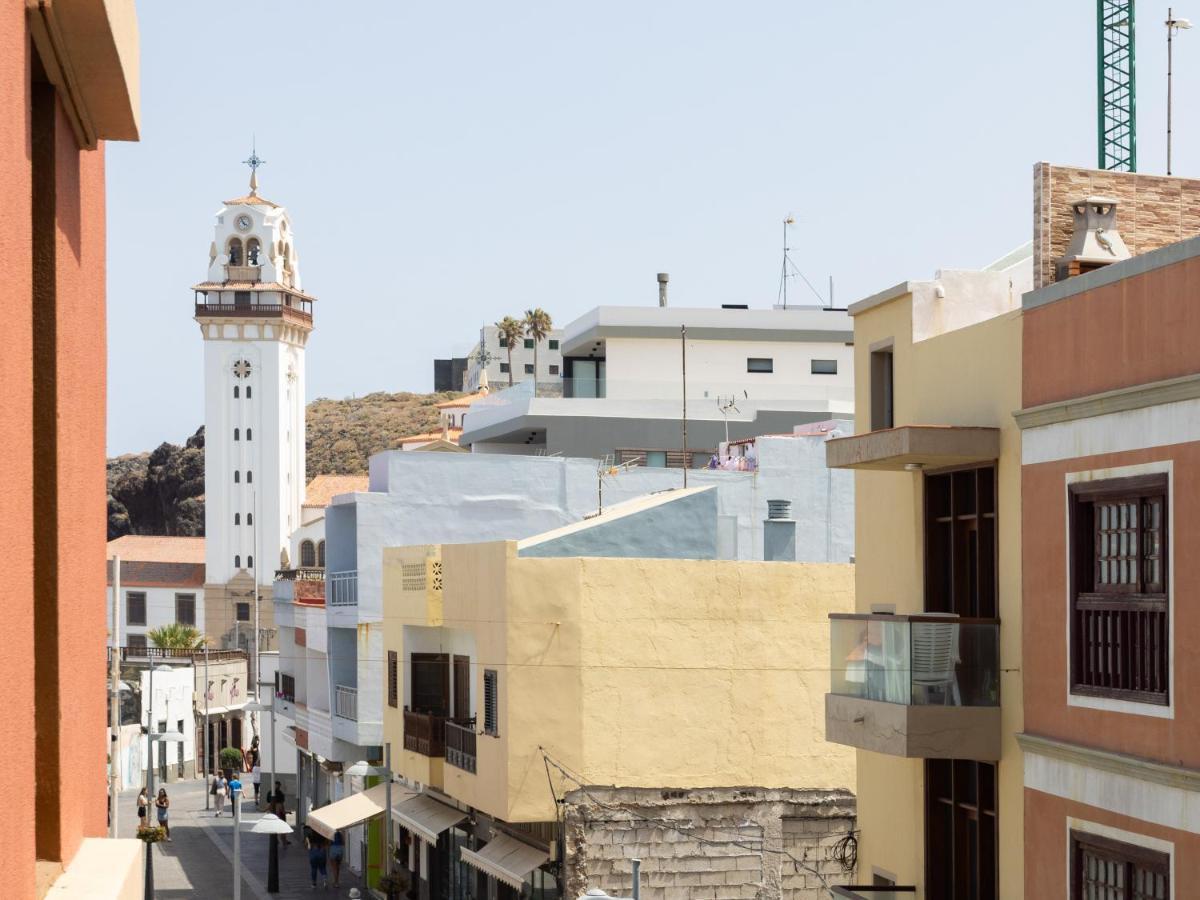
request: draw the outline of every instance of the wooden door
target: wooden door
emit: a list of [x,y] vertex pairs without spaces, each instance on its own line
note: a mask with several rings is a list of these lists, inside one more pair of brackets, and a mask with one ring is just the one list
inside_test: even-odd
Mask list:
[[453,717],[457,719],[466,719],[471,717],[470,706],[470,662],[467,656],[455,655],[453,659],[453,692],[454,702]]
[[448,654],[440,653],[413,653],[411,659],[412,711],[439,716],[449,715],[450,699],[450,658]]

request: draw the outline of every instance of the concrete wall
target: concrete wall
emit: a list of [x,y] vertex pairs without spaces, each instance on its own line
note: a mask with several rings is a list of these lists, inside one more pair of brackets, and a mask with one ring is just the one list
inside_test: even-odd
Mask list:
[[[119,641],[121,646],[127,645],[129,634],[144,635],[156,628],[175,623],[177,606],[176,595],[191,595],[195,602],[195,627],[203,634],[205,630],[204,613],[204,592],[202,586],[166,587],[127,585],[122,583],[120,634]],[[143,592],[146,596],[146,617],[144,625],[130,625],[128,614],[128,596],[129,592]],[[111,586],[106,589],[106,607],[110,622],[113,599],[113,590]],[[153,642],[147,638],[147,644],[154,647]]]
[[629,896],[632,882],[630,857],[641,858],[641,897],[649,899],[720,897],[726,900],[825,900],[829,886],[855,882],[854,874],[829,855],[835,844],[854,829],[854,799],[848,792],[756,789],[666,790],[590,787],[568,791],[564,808],[566,861],[564,897],[582,896],[587,889],[598,888],[613,896]]
[[[442,546],[442,610],[446,627],[473,632],[481,667],[498,670],[499,737],[479,736],[477,775],[445,766],[446,790],[462,802],[509,821],[550,821],[556,808],[545,783],[530,774],[544,768],[542,750],[595,783],[635,787],[703,788],[729,786],[848,788],[854,780],[853,751],[823,743],[824,694],[827,689],[828,613],[852,608],[851,566],[662,559],[518,558],[513,542]],[[406,654],[404,626],[427,626],[429,608],[423,594],[401,590],[404,549],[385,553],[386,649]],[[402,743],[400,716],[391,713],[384,723],[388,741]],[[482,697],[482,670],[474,693]]]
[[[1001,636],[1002,757],[998,769],[1000,896],[1013,896],[1022,884],[1023,782],[1021,755],[1014,736],[1023,729],[1022,692],[1020,435],[1011,413],[1020,406],[1021,318],[1017,310],[913,344],[912,294],[899,294],[897,298],[857,315],[855,321],[857,432],[870,431],[870,346],[890,339],[894,341],[894,424],[982,426],[1001,428],[1001,454],[997,474],[998,512],[998,590]],[[856,549],[855,591],[858,611],[869,612],[873,604],[893,604],[898,614],[924,611],[923,477],[919,472],[861,471],[856,474]],[[894,874],[901,883],[923,887],[925,852],[938,852],[924,842],[924,773],[923,762],[864,751],[858,752],[859,861],[863,879],[876,867]]]
[[[162,731],[164,724],[167,731],[183,730],[184,742],[154,742],[162,749],[156,749],[154,760],[165,758],[169,782],[178,779],[179,758],[182,753],[184,777],[193,777],[196,765],[195,754],[196,742],[193,694],[196,684],[195,670],[190,666],[179,666],[168,672],[155,672],[153,678],[153,699],[151,708],[150,693],[150,673],[146,669],[139,672],[142,701],[142,725],[149,726],[153,715],[155,732]],[[139,766],[144,778],[146,764],[150,757],[147,745],[147,739],[144,735],[131,751],[133,765]],[[156,769],[156,785],[159,780]]]

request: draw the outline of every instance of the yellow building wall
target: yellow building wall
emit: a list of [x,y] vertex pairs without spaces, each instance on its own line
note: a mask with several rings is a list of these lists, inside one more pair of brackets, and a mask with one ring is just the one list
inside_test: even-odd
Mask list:
[[[442,789],[465,804],[512,822],[551,821],[555,816],[554,796],[575,787],[552,768],[549,780],[543,752],[592,784],[680,788],[735,786],[853,789],[855,751],[824,743],[824,698],[829,682],[828,613],[853,610],[853,565],[645,559],[519,558],[513,543],[442,546],[444,628],[469,630],[475,637],[478,659],[473,661],[477,714],[482,718],[483,670],[499,671],[499,737],[477,737],[477,775],[445,765]],[[427,625],[426,608],[399,592],[399,550],[384,553],[385,646],[403,655],[403,625]],[[395,747],[403,744],[400,710],[386,709],[384,731]]]
[[[1020,435],[1011,412],[1021,407],[1021,319],[1017,311],[913,344],[911,294],[862,313],[855,318],[856,432],[870,431],[870,347],[893,338],[894,423],[1000,427],[1002,452],[997,471],[998,519],[998,594],[1001,623],[1001,688],[1003,743],[998,785],[1000,897],[1023,897],[1023,768],[1015,736],[1023,727],[1021,682]],[[873,604],[894,604],[898,614],[924,611],[922,477],[921,473],[862,471],[856,473],[856,601],[859,612],[869,612]],[[862,751],[858,752],[859,880],[868,883],[874,866],[894,875],[900,884],[924,885],[924,762]]]

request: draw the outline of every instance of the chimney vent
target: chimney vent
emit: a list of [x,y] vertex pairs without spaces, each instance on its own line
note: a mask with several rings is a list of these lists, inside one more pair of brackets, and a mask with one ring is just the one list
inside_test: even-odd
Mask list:
[[782,520],[791,518],[791,501],[787,500],[768,500],[768,520]]
[[765,561],[796,561],[796,523],[791,517],[791,500],[772,500],[768,499],[768,517],[763,523],[763,548]]
[[657,273],[657,279],[659,290],[659,306],[664,308],[668,306],[667,297],[667,287],[669,279],[669,274],[664,272]]
[[1118,200],[1101,196],[1090,196],[1072,204],[1074,231],[1065,253],[1056,263],[1056,281],[1082,274],[1131,257],[1115,225]]

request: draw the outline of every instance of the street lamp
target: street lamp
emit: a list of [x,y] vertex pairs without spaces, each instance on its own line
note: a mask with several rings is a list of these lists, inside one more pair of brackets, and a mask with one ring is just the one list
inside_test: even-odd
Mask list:
[[1186,30],[1192,28],[1192,23],[1188,19],[1174,17],[1173,10],[1169,8],[1168,17],[1165,23],[1168,35],[1167,42],[1168,46],[1167,101],[1167,175],[1171,175],[1172,106],[1172,45],[1174,35],[1180,30]]
[[[266,813],[260,817],[251,829],[252,833],[269,834],[269,855],[267,889],[269,893],[279,893],[278,864],[278,839],[281,834],[285,835],[291,833],[291,828],[277,816],[271,813]],[[235,856],[235,878],[240,885],[240,864]]]
[[386,779],[384,821],[385,832],[384,839],[384,875],[390,875],[392,868],[392,853],[391,842],[392,823],[391,819],[392,807],[392,801],[391,788],[392,780],[390,742],[385,742],[385,765],[381,767],[374,766],[363,760],[358,761],[345,771],[346,775],[361,777],[372,776],[382,777]]
[[[155,719],[153,711],[154,699],[153,681],[155,672],[170,673],[174,671],[173,667],[165,664],[149,667],[148,676],[147,731],[147,792],[148,798],[152,804],[155,798],[154,792],[155,742],[170,743],[178,743],[183,741],[184,737],[180,732],[168,730],[161,733],[155,733],[154,728]],[[153,898],[154,886],[152,860],[153,856],[152,847],[148,847],[146,856],[145,895]]]
[[[271,776],[268,786],[268,799],[274,790],[276,775],[276,748],[277,742],[276,738],[274,714],[274,703],[263,703],[257,697],[261,697],[261,689],[264,683],[259,683],[256,692],[256,700],[245,705],[244,709],[252,711],[265,711],[269,713],[270,717],[271,759]],[[260,767],[260,782],[261,780],[261,765]]]

